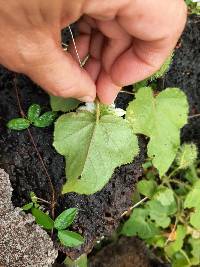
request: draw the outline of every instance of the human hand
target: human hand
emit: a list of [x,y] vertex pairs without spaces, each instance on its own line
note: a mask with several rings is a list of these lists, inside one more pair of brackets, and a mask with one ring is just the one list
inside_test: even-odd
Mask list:
[[[149,76],[159,69],[163,62],[173,49],[184,27],[186,19],[186,7],[183,0],[148,0],[144,1],[136,0],[102,1],[92,0],[79,0],[75,1],[63,0],[30,0],[6,1],[0,0],[0,63],[10,69],[27,75],[51,94],[64,97],[74,97],[87,102],[93,101],[97,94],[102,103],[112,103],[122,86],[137,82]],[[76,43],[81,59],[89,53],[90,57],[83,70],[79,67],[73,46],[70,47],[71,55],[62,51],[60,30],[78,19],[82,17],[78,23],[80,34],[76,39]]]

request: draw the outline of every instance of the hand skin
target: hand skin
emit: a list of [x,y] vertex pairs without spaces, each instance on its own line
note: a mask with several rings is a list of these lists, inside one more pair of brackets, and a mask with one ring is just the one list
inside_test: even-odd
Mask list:
[[[100,0],[78,0],[74,1],[68,0],[0,0],[0,64],[16,72],[25,74],[51,94],[63,97],[74,97],[87,102],[93,101],[97,95],[101,102],[108,104],[113,102],[122,86],[128,85],[144,79],[158,70],[175,46],[183,30],[186,20],[186,7],[183,0]],[[70,46],[70,53],[63,52],[61,45],[60,30],[79,19],[78,26],[80,34],[76,39],[77,47],[82,60],[89,52],[90,57],[83,70],[79,67],[73,45]]]

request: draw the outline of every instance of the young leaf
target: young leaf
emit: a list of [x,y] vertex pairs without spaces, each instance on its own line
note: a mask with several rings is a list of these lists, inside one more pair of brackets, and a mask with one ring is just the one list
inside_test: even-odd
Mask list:
[[35,193],[34,192],[30,192],[30,196],[31,200],[34,204],[37,204],[38,199]]
[[48,111],[50,112],[47,112],[42,115],[37,119],[35,120],[33,124],[34,124],[34,126],[41,128],[47,127],[51,125],[55,120],[57,116],[57,112],[52,111]]
[[82,194],[91,194],[101,190],[111,177],[115,168],[123,164],[130,163],[138,153],[138,144],[136,135],[134,135],[132,130],[127,122],[123,119],[114,115],[106,115],[102,116],[98,119],[95,113],[83,112],[69,113],[62,116],[58,119],[55,125],[54,140],[54,146],[59,154],[66,156],[67,163],[66,176],[69,178],[63,188],[63,193],[72,192],[76,192]]
[[26,211],[30,210],[33,206],[33,205],[32,201],[31,203],[26,204],[23,206],[22,207],[23,210]]
[[57,111],[68,112],[73,110],[76,109],[81,102],[75,99],[71,98],[66,99],[59,97],[54,96],[50,96],[50,101],[51,107],[53,111]]
[[154,194],[156,190],[157,185],[155,181],[151,180],[147,181],[149,180],[143,180],[139,181],[137,185],[137,189],[139,192],[140,193],[145,196],[149,198],[151,198]]
[[30,125],[30,123],[27,119],[21,118],[18,118],[10,120],[7,124],[7,126],[9,129],[19,131],[27,129]]
[[58,233],[58,237],[62,245],[66,246],[67,247],[76,247],[82,245],[84,242],[84,238],[79,234],[78,233],[66,230],[59,230]]
[[40,105],[36,104],[34,104],[30,106],[28,110],[28,120],[32,123],[37,119],[39,118],[41,112],[41,108]]
[[71,208],[69,209],[68,209],[63,212],[57,217],[55,221],[54,226],[57,230],[63,230],[70,226],[73,222],[78,212],[78,209],[76,208]]
[[144,239],[148,239],[153,237],[157,234],[159,234],[159,229],[149,220],[148,219],[148,211],[144,209],[138,208],[137,208],[133,210],[133,212],[130,217],[125,223],[123,226],[121,233],[126,236],[134,236],[138,235],[140,238]]
[[167,256],[171,258],[174,254],[180,250],[181,250],[181,249],[183,245],[184,239],[186,235],[187,231],[186,232],[186,227],[182,225],[178,225],[177,227],[176,234],[176,239],[175,241],[170,243],[165,247],[165,251],[167,255]]
[[50,218],[50,216],[45,213],[39,209],[38,209],[34,207],[32,207],[31,211],[33,216],[35,217],[35,220],[37,224],[48,230],[49,230],[53,229],[54,225],[54,221]]
[[196,208],[200,207],[200,180],[198,181],[197,181],[194,185],[192,190],[190,191],[186,197],[184,204],[184,208],[191,208],[196,207]]
[[193,165],[195,162],[197,158],[197,148],[195,144],[191,143],[192,144],[183,144],[177,154],[177,158],[176,160],[178,165],[180,169],[185,169]]
[[180,145],[180,129],[187,123],[188,105],[185,94],[179,88],[169,88],[160,93],[155,99],[151,88],[147,87],[140,89],[136,95],[136,99],[130,103],[126,114],[126,118],[131,124],[134,132],[146,135],[151,138],[148,145],[148,156],[152,159],[154,166],[158,169],[160,176],[163,176],[167,171],[175,158],[178,149]]

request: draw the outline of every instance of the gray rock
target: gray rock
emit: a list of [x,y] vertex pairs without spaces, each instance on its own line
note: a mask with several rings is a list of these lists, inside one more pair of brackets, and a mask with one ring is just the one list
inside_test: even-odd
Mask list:
[[57,257],[57,252],[54,248],[53,243],[51,239],[46,232],[37,225],[35,223],[33,216],[29,214],[25,214],[20,208],[14,208],[11,201],[12,190],[9,179],[8,175],[0,168],[0,267],[48,267],[52,265]]

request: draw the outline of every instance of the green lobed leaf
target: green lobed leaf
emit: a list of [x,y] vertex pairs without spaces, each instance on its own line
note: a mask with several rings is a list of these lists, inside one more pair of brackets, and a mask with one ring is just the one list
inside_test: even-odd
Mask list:
[[26,211],[30,210],[33,206],[33,205],[32,201],[31,203],[26,204],[23,206],[22,207],[23,210]]
[[7,126],[9,129],[19,131],[27,129],[30,125],[30,123],[27,119],[21,118],[17,118],[10,120],[7,124]]
[[54,140],[54,146],[58,152],[66,157],[67,165],[66,171],[67,181],[63,188],[63,193],[74,192],[85,194],[92,194],[102,189],[112,176],[115,168],[123,164],[130,163],[138,153],[138,141],[127,121],[114,115],[102,115],[98,121],[95,114],[88,112],[81,111],[76,113],[69,113],[62,116],[58,119],[55,125]]
[[41,112],[41,108],[40,105],[36,104],[34,104],[30,106],[28,110],[28,120],[32,123],[37,119],[39,118]]
[[139,193],[149,198],[152,198],[156,190],[157,186],[156,182],[152,180],[142,180],[137,183],[137,189]]
[[140,238],[144,239],[148,239],[153,237],[157,234],[159,234],[159,229],[149,220],[148,219],[148,211],[144,209],[139,208],[135,208],[137,209],[134,209],[129,219],[124,223],[121,233],[126,236],[134,236],[138,235]]
[[57,116],[57,112],[52,111],[48,111],[50,112],[47,112],[42,115],[37,119],[35,120],[33,124],[34,124],[34,126],[41,128],[47,127],[51,125],[55,120]]
[[193,165],[195,162],[197,158],[198,153],[197,152],[197,148],[195,144],[191,143],[192,144],[183,144],[180,149],[178,153],[177,152],[177,156],[176,160],[178,165],[180,169],[185,169]]
[[73,222],[78,212],[78,209],[76,208],[71,208],[69,209],[68,209],[64,211],[57,217],[55,221],[54,226],[57,230],[63,230],[70,226]]
[[165,251],[167,255],[167,256],[171,258],[175,253],[181,250],[183,246],[184,240],[185,237],[187,232],[186,227],[182,225],[178,225],[177,227],[176,234],[176,240],[172,242],[171,242],[165,247]]
[[154,166],[158,169],[160,176],[163,176],[168,170],[174,160],[180,145],[180,129],[187,123],[188,105],[185,94],[179,88],[169,88],[164,90],[156,97],[153,96],[152,88],[148,87],[145,87],[140,89],[136,95],[136,99],[130,102],[126,113],[126,119],[131,123],[134,133],[139,134],[143,134],[151,138],[148,145],[148,155],[152,160]]
[[78,233],[66,230],[59,230],[58,233],[58,237],[62,245],[66,246],[67,247],[76,247],[82,245],[84,242],[84,238],[79,234]]
[[196,207],[196,208],[200,207],[200,180],[198,180],[193,186],[192,190],[187,194],[184,204],[184,208],[191,208]]
[[31,211],[33,216],[35,217],[35,220],[37,224],[48,230],[49,230],[53,229],[54,225],[54,221],[50,218],[50,216],[45,213],[39,209],[38,209],[34,207],[32,207]]
[[78,100],[71,98],[66,99],[64,98],[54,96],[50,96],[50,101],[51,107],[53,111],[57,111],[68,112],[73,110],[77,108],[81,102]]

